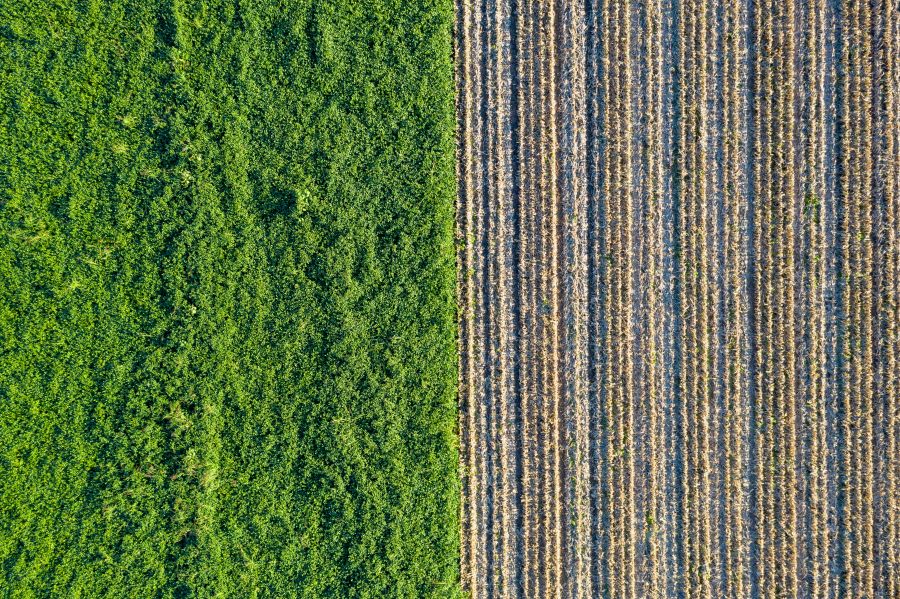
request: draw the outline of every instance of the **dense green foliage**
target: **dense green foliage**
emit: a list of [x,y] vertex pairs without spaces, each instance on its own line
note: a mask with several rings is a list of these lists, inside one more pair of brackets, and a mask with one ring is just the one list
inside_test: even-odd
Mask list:
[[452,219],[453,183],[451,0],[0,0],[0,508],[0,595],[12,597],[417,597],[455,595],[458,556]]

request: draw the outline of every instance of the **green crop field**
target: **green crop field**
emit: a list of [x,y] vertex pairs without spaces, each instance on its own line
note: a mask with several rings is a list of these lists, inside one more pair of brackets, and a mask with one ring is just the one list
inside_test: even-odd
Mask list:
[[454,173],[451,33],[454,6],[447,0],[0,0],[0,597],[420,597],[457,595],[459,560],[453,219]]

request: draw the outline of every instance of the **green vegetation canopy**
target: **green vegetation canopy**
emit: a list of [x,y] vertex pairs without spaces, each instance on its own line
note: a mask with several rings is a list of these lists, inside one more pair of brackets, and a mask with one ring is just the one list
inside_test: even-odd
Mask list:
[[452,3],[448,0],[227,0],[0,0],[0,565],[0,594],[11,597],[421,597],[455,595],[458,553],[454,348]]

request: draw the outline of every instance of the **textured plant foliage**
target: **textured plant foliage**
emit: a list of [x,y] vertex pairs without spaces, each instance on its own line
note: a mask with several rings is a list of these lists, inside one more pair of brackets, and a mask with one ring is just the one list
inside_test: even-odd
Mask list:
[[443,596],[455,593],[458,555],[455,400],[451,3],[446,0],[77,1],[0,0],[0,511],[0,587],[4,596],[127,597],[284,596],[325,597]]

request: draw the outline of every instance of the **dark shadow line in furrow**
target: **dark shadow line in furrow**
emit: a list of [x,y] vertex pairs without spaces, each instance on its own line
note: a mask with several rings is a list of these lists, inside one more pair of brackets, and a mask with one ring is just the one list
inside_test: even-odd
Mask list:
[[825,129],[825,175],[826,179],[824,203],[826,259],[825,287],[825,383],[826,438],[832,441],[826,455],[827,470],[834,475],[827,480],[826,495],[828,529],[833,532],[826,556],[829,596],[834,596],[842,567],[843,542],[840,531],[841,496],[837,483],[843,476],[841,452],[844,442],[840,418],[840,391],[843,379],[840,353],[843,294],[840,272],[842,240],[840,236],[838,223],[844,221],[838,185],[839,169],[839,150],[842,133],[840,112],[843,106],[839,55],[843,53],[841,37],[839,33],[840,16],[833,3],[829,1],[826,5],[825,26],[825,79],[823,104],[826,108]]
[[497,15],[502,15],[504,0],[489,0],[485,9],[486,15],[488,81],[486,98],[490,117],[487,130],[489,152],[486,158],[488,165],[491,211],[488,234],[493,251],[487,263],[492,294],[489,343],[493,354],[491,378],[492,393],[490,403],[493,414],[490,454],[492,462],[491,475],[491,512],[494,517],[490,520],[495,567],[486,569],[494,590],[487,595],[505,596],[509,585],[508,579],[516,574],[507,570],[511,546],[509,537],[508,520],[512,509],[507,469],[509,432],[507,428],[508,408],[507,359],[515,341],[508,345],[506,335],[515,335],[506,321],[507,297],[507,252],[511,250],[507,241],[509,210],[505,203],[509,200],[506,186],[507,166],[505,85],[503,23]]
[[[794,366],[796,381],[796,401],[794,407],[796,418],[796,487],[795,496],[800,499],[797,513],[796,548],[798,559],[798,590],[807,584],[808,574],[807,565],[811,558],[810,542],[812,538],[810,524],[812,497],[809,483],[812,479],[811,458],[811,435],[804,432],[810,430],[809,413],[802,409],[804,399],[809,400],[812,337],[809,274],[810,270],[806,253],[812,242],[804,212],[800,211],[800,217],[795,219],[796,227],[795,238],[798,251],[795,257],[795,292],[797,300],[795,307],[796,345],[795,349],[797,357]],[[807,99],[810,88],[808,58],[801,61],[795,58],[794,72],[800,93],[795,94],[794,116],[797,120],[796,139],[799,157],[795,179],[799,186],[793,197],[803,198],[809,182],[807,142],[810,135],[810,104]],[[801,2],[800,10],[796,11],[795,30],[797,34],[798,57],[807,51],[807,3]]]
[[841,227],[846,217],[846,199],[843,195],[840,182],[846,175],[841,154],[847,142],[846,122],[843,113],[847,106],[847,99],[843,88],[846,75],[844,60],[844,16],[842,6],[836,1],[833,5],[834,43],[833,49],[835,74],[834,87],[834,149],[833,163],[835,187],[833,193],[834,221],[836,225],[833,238],[834,256],[834,274],[833,317],[834,339],[833,365],[835,393],[831,416],[833,429],[830,437],[834,440],[831,469],[834,474],[833,506],[831,528],[835,531],[832,549],[830,573],[833,581],[829,586],[839,597],[846,594],[847,539],[848,531],[844,517],[847,494],[846,486],[836,481],[846,481],[847,473],[844,456],[850,447],[842,424],[847,418],[842,405],[846,374],[842,350],[847,334],[847,275],[845,271],[847,258],[843,251],[846,233]]
[[[889,28],[891,23],[890,5],[882,1],[877,3],[877,21],[873,55],[881,58],[874,60],[875,69],[874,78],[877,83],[873,88],[873,105],[878,107],[874,121],[876,138],[873,148],[875,165],[873,187],[878,213],[873,223],[876,233],[876,251],[873,259],[874,279],[873,293],[874,297],[875,338],[883,341],[873,354],[873,372],[875,372],[877,437],[876,447],[890,448],[890,431],[894,416],[891,412],[891,379],[897,374],[891,372],[889,362],[892,343],[890,313],[891,309],[892,273],[891,257],[893,248],[891,214],[889,185],[891,152],[889,131],[892,126],[889,99],[891,93],[890,50]],[[896,517],[890,511],[891,478],[889,472],[895,458],[886,452],[878,456],[875,468],[877,484],[875,494],[875,546],[878,559],[876,585],[883,585],[882,591],[887,597],[891,591],[891,519]],[[881,139],[877,139],[877,131],[882,131]]]
[[673,1],[671,15],[672,46],[670,55],[674,64],[671,70],[671,130],[672,148],[671,203],[673,260],[672,267],[672,306],[673,330],[676,336],[676,342],[672,344],[672,373],[671,382],[673,402],[671,407],[673,468],[672,475],[672,485],[675,509],[673,538],[674,544],[674,590],[678,597],[686,595],[688,566],[684,560],[687,524],[685,520],[686,511],[685,478],[685,441],[682,434],[685,428],[684,413],[680,406],[685,399],[682,395],[684,352],[683,343],[678,343],[684,329],[682,268],[683,234],[685,226],[682,217],[682,177],[677,175],[679,169],[684,167],[683,149],[678,141],[682,133],[682,67],[680,59],[682,41],[678,33],[680,25],[680,11]]
[[[739,13],[745,26],[741,31],[741,47],[745,49],[744,58],[738,58],[738,72],[745,77],[741,100],[742,110],[738,117],[741,130],[747,132],[742,147],[742,161],[739,161],[743,184],[744,200],[742,226],[743,239],[740,249],[744,256],[742,265],[743,271],[740,275],[743,287],[744,315],[739,325],[742,329],[744,341],[740,358],[747,367],[743,375],[744,394],[742,408],[744,430],[741,434],[742,444],[742,471],[737,474],[743,482],[748,479],[747,473],[755,471],[756,465],[753,459],[757,450],[754,440],[756,432],[753,425],[754,385],[756,374],[753,347],[754,340],[753,331],[756,325],[753,314],[753,286],[752,265],[755,259],[755,248],[753,241],[755,234],[755,203],[753,169],[753,149],[756,142],[753,111],[756,101],[753,62],[753,27],[752,0],[746,0]],[[752,597],[754,585],[753,578],[756,571],[753,560],[758,551],[754,552],[751,545],[755,533],[749,522],[749,509],[755,499],[752,485],[742,483],[745,490],[739,510],[739,517],[745,524],[741,548],[747,550],[744,581]]]
[[516,448],[515,471],[517,510],[515,527],[516,535],[514,548],[516,571],[514,578],[516,582],[515,595],[524,598],[525,554],[524,550],[525,510],[525,499],[523,473],[524,440],[523,389],[521,358],[524,354],[522,303],[522,241],[524,234],[521,215],[522,209],[522,164],[520,152],[520,113],[519,92],[521,85],[519,69],[519,32],[517,27],[519,12],[519,0],[510,0],[510,69],[511,75],[510,94],[511,164],[512,221],[511,228],[515,233],[512,250],[512,319],[515,337],[515,358],[513,362],[513,385],[515,444]]
[[662,162],[663,206],[662,221],[663,253],[661,266],[664,288],[662,312],[663,316],[662,353],[666,383],[663,387],[665,430],[664,444],[666,480],[665,485],[665,526],[667,531],[665,553],[665,595],[677,597],[680,574],[681,539],[679,535],[678,491],[680,484],[676,472],[678,465],[676,449],[680,444],[678,440],[677,401],[675,381],[680,368],[677,363],[676,342],[680,325],[678,318],[679,310],[675,286],[677,267],[676,241],[677,237],[675,216],[679,208],[675,200],[675,141],[677,133],[674,128],[677,105],[675,101],[676,73],[673,65],[678,54],[676,37],[677,23],[673,16],[677,13],[674,0],[661,0],[662,20],[661,27],[663,62],[661,69],[663,102],[660,126],[663,146]]
[[[566,300],[566,217],[564,207],[564,196],[557,187],[562,180],[560,173],[563,169],[558,166],[556,172],[557,180],[550,182],[555,191],[554,196],[556,204],[553,208],[556,215],[557,230],[555,231],[557,260],[557,296],[554,303],[557,308],[556,334],[558,355],[556,367],[558,374],[556,428],[554,441],[556,445],[559,487],[555,491],[555,500],[560,502],[558,527],[563,528],[569,525],[569,514],[566,508],[568,465],[567,420],[566,368],[567,354],[567,340],[564,304]],[[567,535],[562,531],[558,531],[559,559],[556,564],[557,588],[561,591],[566,588],[568,571],[566,567],[568,547],[566,541]],[[565,34],[566,0],[556,0],[555,15],[555,29],[552,33],[552,43],[558,47],[564,47],[563,39]],[[569,75],[563,73],[561,68],[555,68],[554,93],[559,93],[563,86],[563,77]],[[570,100],[565,98],[557,98],[555,104],[557,112],[563,106],[567,106]],[[555,146],[559,143],[560,130],[554,127],[555,138],[551,141]],[[558,124],[565,128],[565,119],[558,119]],[[556,120],[559,115],[552,115]],[[558,160],[561,152],[556,155]],[[557,61],[561,59],[557,54]]]
[[[759,92],[755,66],[760,50],[756,44],[759,34],[757,13],[759,0],[749,0],[747,16],[748,30],[746,42],[748,50],[747,68],[747,134],[747,162],[745,168],[747,203],[746,207],[747,223],[747,269],[746,278],[748,303],[747,320],[748,373],[747,399],[750,425],[747,436],[747,458],[745,468],[749,480],[760,470],[756,459],[759,449],[757,441],[759,414],[756,382],[759,365],[757,361],[757,331],[759,326],[757,312],[753,307],[758,305],[759,290],[756,284],[755,268],[758,249],[755,244],[757,225],[756,219],[758,199],[755,195],[756,183],[755,170],[752,165],[757,152],[759,116],[757,106]],[[760,501],[756,484],[747,484],[747,530],[749,538],[748,575],[750,597],[760,597],[760,536],[759,509]]]
[[[479,586],[484,585],[486,595],[490,597],[494,595],[494,536],[498,532],[493,530],[494,514],[494,496],[493,464],[496,454],[493,439],[493,380],[494,376],[492,344],[493,340],[492,327],[491,298],[493,294],[491,272],[491,264],[490,223],[492,218],[489,169],[487,164],[490,160],[490,136],[484,131],[489,115],[489,55],[484,50],[479,58],[481,73],[480,113],[482,137],[480,141],[482,222],[481,254],[482,274],[481,304],[484,315],[482,326],[482,346],[484,370],[484,396],[481,401],[485,415],[486,427],[484,443],[485,465],[481,483],[485,490],[485,546],[480,549],[485,552],[485,570],[482,574],[484,581],[473,581]],[[481,2],[481,26],[482,49],[489,49],[489,13],[486,2]]]
[[[872,233],[873,240],[872,263],[872,340],[887,340],[888,324],[885,319],[885,300],[889,295],[889,288],[885,276],[885,264],[889,251],[887,233],[884,227],[886,216],[885,189],[883,156],[884,142],[878,139],[877,132],[891,125],[882,122],[882,102],[880,84],[874,84],[872,88],[873,119],[872,162],[873,166],[871,187],[873,196]],[[889,516],[885,511],[887,492],[886,486],[888,457],[873,450],[873,494],[872,525],[874,533],[872,544],[876,562],[874,566],[874,581],[877,590],[883,581],[887,581],[887,536],[889,529]],[[878,343],[872,352],[872,362],[870,366],[874,379],[874,390],[872,400],[873,429],[872,450],[887,447],[887,428],[891,419],[888,411],[887,382],[891,373],[885,373],[883,367],[886,360],[886,343]],[[878,60],[879,49],[885,46],[883,4],[877,1],[875,8],[873,43],[873,81],[882,81],[884,65]]]
[[547,400],[546,335],[546,322],[543,290],[546,277],[546,239],[543,234],[545,177],[543,116],[545,100],[541,83],[544,71],[542,62],[543,48],[543,34],[540,24],[543,18],[543,8],[541,2],[535,1],[532,8],[532,34],[534,38],[533,55],[531,64],[534,102],[533,125],[533,146],[535,162],[534,193],[534,208],[536,216],[532,224],[535,257],[534,301],[536,342],[535,381],[535,441],[536,445],[535,484],[538,509],[536,531],[538,541],[536,570],[537,590],[542,596],[546,594],[547,580],[547,557],[548,519],[546,502],[548,449],[546,445],[546,422],[544,416],[544,405]]
[[634,158],[631,163],[630,176],[637,193],[633,207],[635,215],[631,234],[636,254],[636,266],[631,273],[632,299],[631,304],[633,345],[630,350],[634,375],[634,456],[632,467],[635,482],[634,509],[635,533],[634,537],[635,579],[636,584],[634,592],[637,596],[650,596],[657,591],[654,586],[656,564],[651,558],[654,543],[651,520],[658,515],[653,508],[656,479],[653,475],[653,461],[657,454],[651,451],[655,434],[654,407],[650,402],[659,398],[653,395],[655,380],[651,380],[654,370],[651,365],[656,350],[651,336],[654,329],[652,322],[656,315],[652,309],[655,291],[653,278],[648,275],[654,258],[652,240],[653,227],[651,173],[647,172],[648,154],[652,152],[648,125],[652,111],[657,108],[653,103],[651,84],[652,63],[650,44],[650,5],[632,6],[631,31],[637,33],[631,38],[637,67],[630,83],[639,91],[633,95],[632,109],[636,123],[633,132]]
[[598,164],[600,137],[600,62],[597,55],[599,33],[597,0],[587,0],[585,4],[586,36],[585,70],[587,86],[586,95],[586,120],[588,124],[586,132],[586,164],[587,184],[586,188],[588,225],[587,229],[588,247],[587,259],[588,329],[588,380],[590,479],[590,529],[589,533],[591,586],[595,596],[599,594],[601,566],[605,561],[601,549],[601,516],[604,512],[601,501],[600,457],[603,453],[600,435],[600,389],[599,370],[602,357],[599,352],[602,338],[600,316],[604,310],[601,279],[602,266],[600,253],[602,228],[599,224],[602,218],[598,196],[601,185]]

